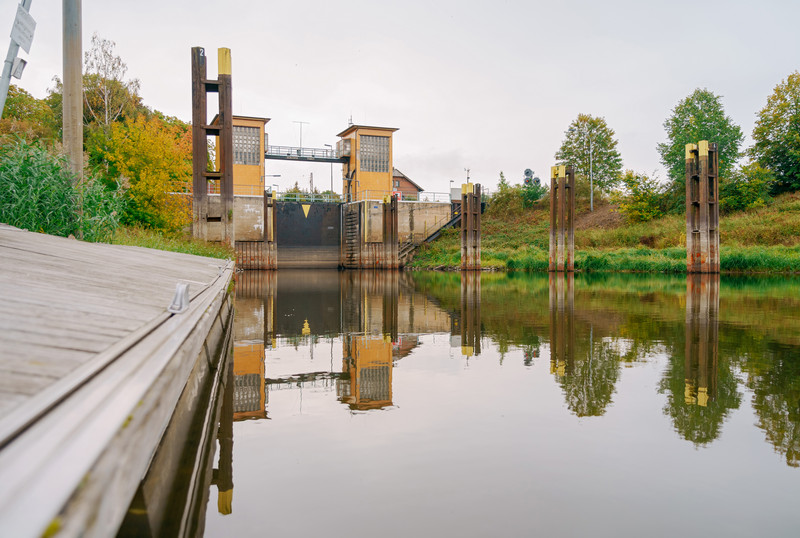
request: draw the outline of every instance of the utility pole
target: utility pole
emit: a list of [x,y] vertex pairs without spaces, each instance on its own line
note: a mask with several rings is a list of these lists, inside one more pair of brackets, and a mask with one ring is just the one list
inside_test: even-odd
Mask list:
[[69,160],[71,170],[80,181],[82,177],[83,163],[83,104],[82,81],[82,39],[81,0],[62,0],[63,40],[63,137],[64,150]]
[[[333,164],[331,161],[330,166],[330,175],[331,186],[330,188],[331,194],[332,196],[334,192],[333,179]],[[333,148],[331,144],[325,144],[323,145],[329,148],[330,148],[331,153],[331,157],[333,157]]]
[[[25,65],[25,61],[17,58],[17,54],[21,45],[25,51],[29,53],[35,27],[35,22],[29,14],[30,7],[32,0],[21,0],[17,16],[13,24],[10,43],[0,79],[0,115],[2,115],[10,84],[11,77],[20,78]],[[18,63],[19,67],[15,69]]]
[[300,148],[304,147],[303,146],[302,143],[302,132],[303,126],[304,124],[308,124],[311,122],[299,121],[295,121],[292,123],[296,123],[300,125]]

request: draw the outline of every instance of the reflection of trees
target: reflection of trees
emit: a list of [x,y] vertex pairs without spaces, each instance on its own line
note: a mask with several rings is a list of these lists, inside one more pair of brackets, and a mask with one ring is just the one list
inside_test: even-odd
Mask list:
[[785,456],[787,464],[793,467],[800,467],[800,366],[796,347],[770,345],[763,360],[755,364],[747,364],[748,374],[747,386],[754,391],[753,406],[758,417],[757,425],[765,431],[767,440],[772,444],[776,452]]
[[[667,394],[667,402],[663,412],[672,418],[675,429],[682,437],[696,445],[707,445],[719,436],[723,422],[730,410],[739,408],[742,395],[737,391],[738,381],[733,372],[729,360],[720,359],[715,370],[710,376],[716,375],[716,389],[708,393],[708,399],[704,401],[702,395],[698,401],[697,394],[691,394],[692,387],[687,389],[687,379],[697,379],[691,370],[687,372],[685,356],[677,348],[670,355],[669,362],[659,387],[659,392]],[[694,388],[699,387],[695,381]]]
[[611,403],[620,369],[620,358],[618,353],[609,345],[601,343],[586,350],[577,353],[577,357],[567,361],[563,376],[557,373],[556,378],[563,390],[568,408],[579,417],[588,416],[600,416],[604,414],[607,406]]

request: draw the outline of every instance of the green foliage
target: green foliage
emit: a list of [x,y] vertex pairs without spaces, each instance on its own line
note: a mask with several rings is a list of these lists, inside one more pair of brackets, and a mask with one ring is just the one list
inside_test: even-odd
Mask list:
[[728,177],[732,171],[739,154],[739,148],[743,141],[743,135],[739,126],[735,125],[730,117],[725,115],[720,97],[705,89],[698,89],[678,103],[664,123],[667,136],[667,141],[656,146],[671,182],[668,193],[671,211],[682,212],[685,208],[685,145],[691,143],[696,143],[702,139],[717,143],[719,155],[719,177]]
[[559,165],[571,165],[575,167],[575,173],[588,182],[591,173],[595,187],[606,191],[612,189],[619,181],[622,168],[622,160],[617,147],[617,141],[614,137],[615,132],[609,128],[604,118],[596,117],[586,114],[579,114],[576,120],[572,122],[565,133],[565,137],[560,148],[554,156]]
[[521,194],[523,206],[525,208],[531,208],[541,199],[548,193],[548,189],[540,184],[531,183],[530,185],[521,185]]
[[191,133],[188,125],[176,119],[155,114],[148,118],[142,115],[133,120],[112,123],[107,131],[98,125],[89,130],[85,145],[90,164],[96,166],[108,186],[122,185],[128,202],[122,221],[128,225],[138,225],[168,231],[180,230],[189,224],[191,217],[190,197],[192,172],[192,154]]
[[768,204],[771,199],[770,192],[775,181],[773,173],[758,163],[751,163],[733,172],[728,180],[720,177],[719,188],[720,213],[729,213],[735,211],[762,207]]
[[655,178],[651,178],[642,173],[636,173],[631,170],[627,170],[622,177],[621,181],[625,190],[625,195],[617,197],[617,203],[621,212],[632,222],[646,222],[663,216],[665,203],[664,196],[664,188]]
[[0,123],[0,134],[13,134],[29,141],[41,139],[56,139],[59,129],[55,116],[47,101],[37,99],[21,88],[10,85],[7,98]]
[[523,208],[523,200],[520,186],[511,186],[506,179],[503,172],[501,170],[500,179],[497,191],[493,194],[490,200],[487,211],[488,213],[501,218],[519,213]]
[[72,175],[65,159],[51,156],[40,144],[30,144],[21,139],[0,146],[0,221],[27,230],[63,236],[76,235],[90,241],[106,240],[118,226],[122,205],[121,197],[106,190],[103,184],[93,178],[88,178],[76,186]]
[[800,190],[800,72],[796,71],[775,87],[764,108],[759,112],[753,132],[754,145],[749,152],[763,166],[774,172],[776,180],[773,186],[773,193]]

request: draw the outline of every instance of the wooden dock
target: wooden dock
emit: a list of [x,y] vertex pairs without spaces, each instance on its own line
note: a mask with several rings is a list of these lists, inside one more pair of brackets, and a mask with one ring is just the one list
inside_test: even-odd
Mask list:
[[[230,287],[234,263],[223,260],[131,247],[88,243],[23,231],[0,224],[0,484],[0,534],[7,536],[114,536],[160,444],[177,405],[197,386],[197,378],[215,370],[232,316]],[[190,302],[183,313],[168,312],[178,283],[188,283]]]

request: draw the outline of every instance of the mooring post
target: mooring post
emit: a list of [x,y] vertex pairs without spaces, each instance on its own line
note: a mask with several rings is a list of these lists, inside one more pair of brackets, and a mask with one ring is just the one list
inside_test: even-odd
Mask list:
[[718,230],[719,218],[718,195],[718,159],[717,144],[702,140],[697,144],[687,144],[685,148],[686,178],[686,223],[687,273],[719,273],[719,234]]
[[575,174],[573,166],[567,166],[566,173],[566,180],[567,198],[566,202],[567,240],[566,265],[565,270],[568,272],[574,272],[574,218],[576,202],[575,194]]
[[562,166],[551,167],[550,220],[549,271],[568,272],[574,271],[574,223],[575,201],[575,180],[573,167]]
[[264,192],[263,225],[262,257],[263,261],[262,268],[268,270],[273,269],[277,269],[276,250],[276,244],[275,244],[277,217],[275,209],[275,203],[274,192]]
[[218,52],[219,110],[219,121],[220,129],[219,142],[217,150],[219,152],[221,177],[220,182],[222,235],[222,241],[229,244],[233,248],[235,244],[233,180],[232,102],[231,59],[231,52],[229,48],[219,48]]
[[381,267],[389,269],[396,269],[399,265],[399,233],[398,235],[399,220],[398,201],[396,196],[386,196],[384,200],[383,209],[383,259]]
[[548,269],[552,272],[556,271],[557,251],[557,230],[558,222],[557,218],[558,198],[558,166],[551,167],[550,188],[550,223],[549,246],[549,262]]
[[467,183],[462,185],[461,232],[461,270],[480,270],[480,221],[481,199],[481,188],[480,184]]
[[192,63],[192,142],[193,152],[192,227],[193,238],[207,240],[208,192],[207,180],[204,173],[207,167],[208,156],[207,151],[207,134],[205,128],[207,114],[206,110],[207,96],[204,82],[206,78],[206,58],[204,49],[200,47],[193,47],[191,51]]

